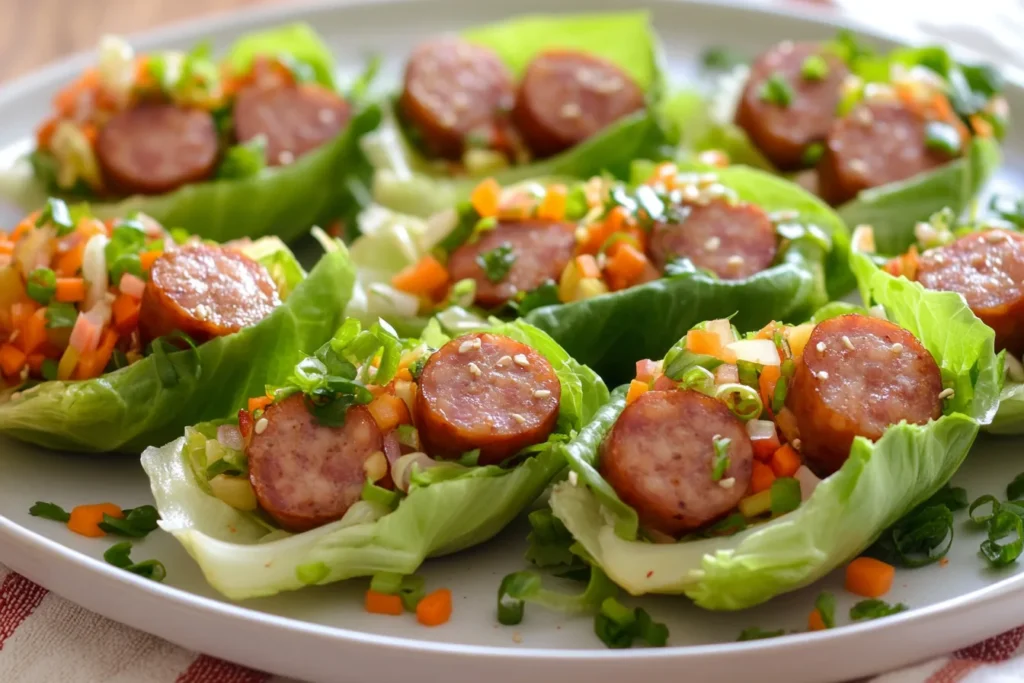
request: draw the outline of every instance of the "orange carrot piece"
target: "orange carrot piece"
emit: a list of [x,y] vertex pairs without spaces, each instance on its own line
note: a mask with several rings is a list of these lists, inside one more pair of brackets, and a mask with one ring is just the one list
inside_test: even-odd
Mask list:
[[610,288],[614,291],[627,288],[637,283],[644,273],[649,263],[645,255],[633,245],[623,241],[615,244],[613,252],[606,266],[606,272]]
[[56,282],[55,301],[69,303],[84,301],[86,293],[86,286],[84,278],[78,277],[58,277]]
[[771,405],[778,380],[781,376],[781,371],[779,366],[764,366],[759,377],[759,389],[762,400],[765,406],[771,411]]
[[40,307],[35,301],[29,300],[25,300],[14,303],[11,307],[10,318],[12,327],[17,328],[21,328],[24,324],[28,317],[34,314]]
[[367,407],[381,431],[385,433],[402,424],[409,424],[411,420],[408,408],[403,400],[389,393],[384,393],[374,399]]
[[9,343],[4,343],[0,348],[0,370],[5,376],[12,377],[17,376],[25,366],[27,362],[27,355],[13,344]]
[[449,274],[446,268],[436,259],[432,256],[426,255],[417,263],[407,267],[401,271],[392,278],[392,285],[399,290],[415,294],[427,294],[446,284],[449,279]]
[[868,557],[858,557],[847,565],[845,577],[845,589],[854,594],[868,598],[878,598],[886,594],[891,589],[896,569],[891,565],[876,559]]
[[147,251],[139,254],[140,262],[144,271],[147,271],[151,269],[153,264],[163,253],[162,251]]
[[253,397],[248,399],[247,409],[250,413],[254,413],[256,410],[260,410],[265,408],[273,402],[273,398],[270,396],[263,395],[265,396]]
[[675,178],[678,173],[678,167],[673,162],[663,162],[657,165],[652,175],[648,181],[648,184],[653,184],[659,182],[665,183],[667,187],[671,181]]
[[759,493],[769,489],[776,478],[772,468],[765,464],[758,461],[753,462],[753,469],[750,486],[752,493]]
[[649,390],[649,385],[645,382],[634,379],[630,383],[626,398],[627,405],[631,404],[644,394]]
[[109,362],[118,338],[117,332],[113,329],[108,329],[104,332],[100,343],[96,349],[82,354],[75,371],[75,378],[81,380],[94,378],[101,375]]
[[123,293],[117,296],[112,306],[114,326],[120,334],[126,335],[132,332],[137,325],[141,306],[141,302],[133,297]]
[[815,631],[826,630],[826,626],[820,613],[816,608],[809,614],[808,621],[808,630]]
[[404,609],[400,596],[396,594],[388,594],[382,593],[372,590],[367,590],[365,597],[365,610],[370,613],[396,616],[403,615]]
[[775,451],[771,460],[771,468],[775,476],[779,478],[792,477],[803,463],[799,454],[790,444],[785,444]]
[[31,373],[37,376],[42,375],[42,365],[46,359],[46,355],[42,353],[34,353],[28,355],[27,362]]
[[490,177],[477,185],[472,192],[470,198],[471,205],[481,217],[489,217],[497,215],[500,203],[501,187],[494,178]]
[[398,380],[413,381],[413,377],[411,372],[408,367],[397,370],[395,378]]
[[446,623],[450,619],[452,612],[452,598],[450,589],[439,589],[429,594],[418,603],[416,610],[417,620],[425,626],[436,626]]
[[27,354],[31,354],[41,347],[47,340],[45,309],[41,307],[24,320],[19,328],[20,332],[19,336],[16,342],[20,349]]
[[537,212],[538,218],[545,220],[561,221],[565,217],[567,194],[567,189],[565,185],[561,184],[556,184],[548,187],[545,195],[538,207]]
[[697,354],[703,354],[717,357],[721,356],[723,350],[720,337],[715,333],[704,330],[690,330],[687,334],[687,339],[686,348],[691,352]]
[[79,505],[72,509],[67,525],[70,530],[81,535],[89,537],[102,537],[107,533],[98,526],[103,520],[104,514],[117,518],[123,518],[123,513],[120,507],[111,503],[101,503],[89,505]]
[[601,272],[594,257],[588,254],[581,254],[575,258],[575,264],[581,278],[600,278]]

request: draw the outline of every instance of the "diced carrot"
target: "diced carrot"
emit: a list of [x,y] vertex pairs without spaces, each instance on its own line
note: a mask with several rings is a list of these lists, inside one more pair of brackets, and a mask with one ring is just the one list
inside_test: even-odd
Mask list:
[[770,488],[776,477],[771,467],[756,460],[753,464],[753,468],[750,487],[752,493],[759,493]]
[[417,621],[426,626],[436,626],[446,623],[450,619],[452,612],[452,598],[450,589],[439,589],[425,596],[417,605],[416,609]]
[[472,206],[481,217],[489,217],[497,215],[500,203],[501,187],[494,178],[490,177],[477,185],[473,190],[470,197],[470,201]]
[[368,613],[398,616],[404,614],[404,609],[400,595],[396,594],[387,594],[372,590],[367,590],[365,597],[365,609]]
[[155,251],[146,251],[139,254],[140,261],[143,271],[149,271],[152,267],[153,263],[161,256],[163,252],[154,250]]
[[629,223],[629,217],[627,212],[622,206],[615,206],[608,213],[603,222],[596,223],[588,227],[586,237],[578,246],[578,250],[582,253],[591,254],[597,254],[608,238],[615,233],[626,229]]
[[47,149],[55,131],[59,123],[59,119],[56,117],[49,118],[40,125],[36,132],[37,146],[41,149]]
[[19,328],[20,332],[16,342],[20,349],[27,354],[31,354],[41,347],[47,340],[46,321],[44,308],[40,308],[25,319]]
[[67,303],[84,301],[86,293],[86,286],[84,278],[78,277],[58,277],[56,283],[55,297],[57,302],[63,302]]
[[414,294],[425,295],[446,284],[449,279],[449,274],[446,268],[436,259],[430,255],[426,255],[417,263],[407,267],[401,271],[392,278],[392,285],[397,289]]
[[395,378],[399,380],[411,381],[414,379],[408,367],[404,368],[401,368],[396,374]]
[[10,241],[16,242],[35,227],[36,220],[41,216],[41,211],[37,210],[28,215],[19,222],[9,236]]
[[27,362],[31,373],[37,376],[41,375],[43,363],[47,358],[45,354],[41,353],[28,354]]
[[891,589],[896,569],[891,565],[876,559],[868,557],[858,557],[847,565],[845,579],[845,587],[848,592],[868,598],[878,598],[886,594]]
[[384,393],[374,399],[367,407],[381,431],[385,433],[402,424],[407,424],[411,422],[409,411],[404,401],[390,393]]
[[723,351],[721,339],[716,333],[705,330],[690,330],[687,334],[687,340],[686,347],[691,353],[708,355],[716,357],[720,357]]
[[775,321],[771,321],[758,331],[754,336],[755,339],[773,339],[775,331],[779,328],[779,324]]
[[6,236],[0,236],[0,255],[12,255],[14,250],[15,245],[14,242],[5,239]]
[[772,457],[771,464],[771,469],[777,478],[792,477],[802,465],[802,461],[799,454],[790,444],[785,444],[775,451]]
[[780,447],[780,441],[778,437],[777,430],[773,429],[772,433],[768,436],[764,438],[752,438],[751,441],[753,448],[754,457],[759,460],[770,464],[772,458],[774,454]]
[[697,156],[698,162],[709,166],[719,168],[725,168],[729,166],[731,162],[729,155],[723,150],[711,149],[700,152]]
[[265,395],[263,396],[248,398],[247,409],[251,413],[264,408],[273,402],[273,397]]
[[809,614],[808,621],[808,630],[815,631],[826,630],[826,626],[820,612],[816,608]]
[[12,327],[19,329],[23,326],[27,319],[31,316],[39,309],[39,305],[35,301],[29,300],[15,302],[11,307],[11,323]]
[[780,366],[764,366],[759,377],[759,388],[761,397],[765,406],[770,412],[776,386],[781,375]]
[[601,278],[601,271],[597,264],[596,259],[592,256],[588,254],[581,254],[575,258],[575,262],[579,277],[582,279],[587,278]]
[[109,362],[118,338],[117,332],[113,329],[107,329],[103,334],[102,339],[96,349],[81,354],[75,373],[75,378],[81,380],[94,378],[101,375]]
[[538,218],[545,220],[560,221],[565,217],[567,193],[567,189],[565,185],[561,184],[555,184],[548,187],[545,195],[538,207],[537,212]]
[[85,123],[81,125],[80,129],[84,137],[89,141],[90,145],[95,146],[99,133],[98,128],[95,124],[89,123]]
[[130,333],[137,327],[141,306],[141,302],[137,299],[127,294],[122,293],[117,296],[112,306],[114,325],[118,332],[124,336]]
[[678,175],[678,167],[673,162],[663,162],[658,164],[646,184],[653,184],[659,182],[665,183],[666,185]]
[[627,405],[631,404],[649,390],[649,385],[645,382],[633,379],[630,383],[626,398]]
[[990,138],[994,136],[994,130],[992,125],[985,119],[978,115],[973,115],[969,117],[969,119],[972,128],[977,136],[984,138]]
[[17,376],[25,366],[27,361],[27,355],[13,344],[9,343],[0,344],[0,370],[5,376],[12,377]]
[[101,504],[83,505],[77,506],[71,510],[67,525],[70,530],[81,535],[89,537],[102,537],[107,533],[97,526],[102,522],[104,514],[117,518],[123,518],[123,513],[120,507],[111,503],[99,503]]
[[72,277],[76,275],[81,268],[87,239],[82,239],[72,247],[62,254],[58,256],[54,269],[59,277]]
[[635,247],[627,242],[617,242],[605,269],[609,286],[614,291],[624,289],[634,285],[640,280],[649,262],[645,255]]

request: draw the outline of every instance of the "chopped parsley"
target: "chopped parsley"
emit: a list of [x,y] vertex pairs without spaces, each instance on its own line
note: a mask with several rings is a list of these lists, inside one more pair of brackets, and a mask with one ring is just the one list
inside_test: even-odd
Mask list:
[[29,510],[29,515],[63,523],[69,522],[70,514],[58,505],[52,503],[39,501],[35,503]]
[[712,441],[714,452],[714,456],[712,464],[712,472],[711,477],[713,481],[720,481],[723,477],[730,464],[730,459],[728,454],[732,439],[715,435]]
[[763,84],[760,93],[760,100],[785,108],[791,104],[794,97],[793,90],[782,74],[778,72],[774,72]]
[[947,123],[938,121],[930,121],[925,128],[925,144],[928,149],[940,152],[950,156],[958,156],[961,150],[961,141],[959,133],[955,127]]
[[49,304],[55,294],[57,281],[55,272],[49,268],[45,267],[34,268],[29,275],[26,284],[26,291],[29,297],[41,304],[45,306]]
[[485,275],[490,282],[497,283],[503,280],[508,274],[516,260],[517,256],[511,244],[506,242],[493,249],[482,253],[477,256],[476,262],[483,270]]
[[67,205],[64,201],[54,198],[48,198],[45,205],[36,222],[36,226],[41,227],[51,223],[56,227],[58,236],[63,236],[70,233],[74,228],[74,223]]
[[78,312],[73,304],[67,303],[56,302],[50,304],[46,309],[45,315],[47,327],[52,329],[73,327],[77,319]]
[[765,639],[779,637],[785,635],[784,629],[780,629],[772,631],[765,630],[758,627],[752,627],[742,630],[737,640],[738,642]]
[[835,596],[831,593],[826,591],[821,593],[815,601],[815,608],[819,614],[825,627],[830,629],[835,627]]
[[867,620],[880,618],[892,615],[906,610],[907,606],[902,603],[891,605],[882,600],[874,599],[867,599],[857,603],[850,608],[849,615],[852,620]]
[[809,167],[817,165],[824,153],[825,149],[824,144],[820,142],[815,142],[806,147],[802,155],[801,161],[804,166]]
[[810,81],[820,81],[827,77],[829,71],[828,64],[822,56],[818,55],[811,55],[806,58],[802,64],[801,69],[801,74],[804,79]]

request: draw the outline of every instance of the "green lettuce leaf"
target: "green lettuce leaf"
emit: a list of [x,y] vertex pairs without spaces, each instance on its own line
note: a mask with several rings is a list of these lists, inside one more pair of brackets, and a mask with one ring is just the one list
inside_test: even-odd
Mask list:
[[428,475],[446,470],[412,489],[393,512],[364,502],[357,503],[342,520],[295,536],[269,529],[255,516],[238,511],[203,491],[187,461],[184,437],[161,448],[147,448],[142,457],[162,519],[161,526],[175,536],[197,562],[211,585],[231,599],[246,599],[380,572],[413,573],[427,557],[448,554],[488,540],[531,503],[565,467],[563,448],[566,438],[578,432],[608,398],[607,388],[592,371],[576,362],[547,335],[521,321],[496,326],[492,331],[510,336],[535,348],[551,362],[561,382],[562,394],[557,435],[511,470],[495,466],[467,468],[446,464],[427,471]]
[[260,323],[228,336],[213,339],[192,350],[179,351],[158,357],[155,353],[131,365],[92,380],[68,382],[43,382],[13,401],[10,393],[0,398],[0,434],[49,448],[95,452],[113,451],[138,453],[148,446],[173,439],[187,425],[228,414],[243,407],[250,396],[261,394],[267,384],[281,384],[291,374],[298,353],[310,353],[331,337],[341,321],[354,284],[355,272],[346,250],[342,246],[324,256],[307,277],[281,241],[272,238],[264,238],[277,248],[268,250],[265,240],[251,246],[254,254],[291,291],[282,304]]
[[365,151],[378,170],[374,179],[374,200],[389,208],[416,216],[428,216],[465,198],[482,177],[493,176],[503,185],[529,178],[563,176],[581,178],[606,171],[624,178],[632,158],[659,157],[668,132],[660,125],[657,106],[663,81],[657,40],[650,27],[648,11],[576,15],[528,16],[463,31],[465,39],[492,48],[517,76],[537,53],[552,48],[575,48],[604,57],[620,66],[646,91],[651,106],[646,111],[624,118],[584,143],[548,159],[507,169],[483,171],[474,175],[450,178],[415,150],[392,116],[377,133],[364,140]]
[[998,411],[991,424],[985,430],[991,433],[1002,435],[1013,435],[1024,434],[1024,383],[1013,381],[1008,378],[1001,394]]
[[[550,498],[551,509],[605,573],[630,593],[682,593],[707,609],[733,610],[748,607],[815,581],[868,547],[886,528],[945,484],[963,461],[979,430],[979,422],[990,421],[998,402],[1003,359],[994,352],[991,331],[976,319],[959,296],[928,290],[878,271],[865,255],[853,254],[853,264],[867,301],[883,305],[888,317],[915,334],[935,357],[945,380],[955,389],[942,418],[923,426],[902,424],[890,427],[875,444],[858,436],[843,467],[819,485],[809,499],[794,512],[728,537],[659,544],[639,542],[637,512],[623,502],[597,470],[600,444],[625,406],[625,392],[620,388],[592,422],[566,448],[566,457],[579,485],[559,484]],[[822,311],[822,318],[846,311],[832,303]]]
[[316,32],[306,23],[294,23],[263,31],[245,35],[233,43],[226,56],[225,60],[235,73],[247,73],[251,67],[254,59],[260,56],[286,56],[312,68],[317,82],[333,90],[337,88],[335,80],[336,65],[332,54]]

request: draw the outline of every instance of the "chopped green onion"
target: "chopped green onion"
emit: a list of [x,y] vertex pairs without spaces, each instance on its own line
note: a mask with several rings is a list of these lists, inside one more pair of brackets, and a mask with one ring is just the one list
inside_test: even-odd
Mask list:
[[58,362],[49,358],[43,360],[41,367],[41,373],[44,379],[48,381],[53,381],[57,379],[58,375]]
[[415,612],[418,603],[422,600],[426,593],[425,586],[426,582],[424,577],[414,574],[402,577],[401,585],[399,589],[399,595],[406,611]]
[[173,228],[168,232],[174,242],[179,245],[183,244],[191,238],[191,234],[186,230],[182,228]]
[[726,71],[747,63],[749,60],[741,54],[727,47],[713,47],[705,50],[701,57],[702,64],[706,69]]
[[739,360],[737,366],[740,383],[751,387],[757,389],[759,385],[759,368],[758,364],[749,361]]
[[32,516],[39,517],[50,520],[65,523],[70,520],[70,514],[62,508],[54,503],[44,502],[39,501],[32,505],[28,513]]
[[680,381],[681,387],[685,389],[691,389],[707,395],[714,395],[716,388],[714,374],[707,369],[701,366],[694,366],[685,372]]
[[524,600],[513,596],[518,595],[528,594],[536,590],[536,586],[540,581],[540,577],[530,572],[515,572],[504,577],[499,587],[497,604],[498,612],[498,622],[504,625],[518,625],[522,620],[525,604]]
[[667,644],[668,630],[664,624],[653,621],[648,613],[642,609],[632,609],[623,605],[613,597],[608,597],[601,604],[600,612],[596,615],[594,626],[596,635],[610,648],[619,649],[631,647],[635,639],[639,638],[649,646],[662,647]]
[[370,590],[380,593],[391,595],[398,594],[401,588],[403,579],[403,575],[398,573],[388,572],[382,572],[373,575],[370,584]]
[[70,303],[55,302],[48,305],[45,313],[46,321],[46,326],[51,329],[64,328],[70,328],[74,326],[77,320],[78,312],[74,305]]
[[1022,473],[1017,475],[1007,487],[1007,496],[1008,500],[1015,501],[1024,499],[1024,473]]
[[829,71],[828,65],[824,58],[819,55],[809,55],[803,62],[801,66],[801,75],[805,80],[816,81],[822,80],[828,75]]
[[51,268],[41,267],[33,270],[29,275],[26,284],[26,293],[35,301],[45,306],[50,303],[56,291],[57,278],[55,273]]
[[712,440],[714,454],[711,478],[714,481],[720,481],[724,475],[730,464],[730,459],[728,454],[732,439],[715,435]]
[[488,251],[479,254],[476,258],[476,262],[483,270],[485,275],[490,282],[497,283],[503,280],[508,274],[517,258],[516,254],[511,244],[506,242]]
[[51,197],[46,200],[46,203],[36,222],[36,227],[41,227],[47,224],[53,224],[57,229],[57,236],[63,236],[68,234],[74,230],[74,223],[67,205],[63,200]]
[[133,563],[130,558],[132,546],[131,542],[125,541],[111,546],[103,555],[105,561],[112,565],[151,580],[161,582],[166,576],[166,570],[163,564],[156,560],[149,560],[137,563]]
[[760,92],[760,100],[785,108],[789,106],[792,102],[794,95],[792,88],[787,82],[782,74],[778,72],[773,72],[771,76],[765,80]]
[[943,504],[930,505],[926,503],[901,519],[886,531],[871,549],[871,554],[892,564],[898,564],[911,568],[921,567],[938,561],[948,553],[953,541],[953,515],[951,510]]
[[981,553],[991,565],[996,567],[1005,566],[1016,561],[1024,549],[1024,521],[1018,515],[1006,510],[1000,510],[988,521],[988,537],[980,546]]
[[802,155],[801,160],[802,165],[806,167],[811,167],[816,166],[824,154],[825,150],[824,144],[820,142],[815,142],[808,145],[805,149]]
[[758,418],[763,410],[763,404],[757,391],[745,385],[736,383],[729,383],[718,386],[715,397],[723,401],[740,420],[747,421]]
[[610,619],[616,624],[620,626],[627,626],[633,623],[636,617],[634,610],[623,605],[614,597],[609,597],[602,602],[600,610],[602,614]]
[[923,507],[940,504],[945,506],[951,511],[956,511],[968,508],[968,501],[966,489],[959,487],[953,487],[947,484],[930,497],[922,506]]
[[[790,357],[785,360],[783,360],[780,366],[780,372],[782,377],[788,378],[792,378],[795,373],[795,363]],[[787,343],[786,349],[788,349],[788,345]]]
[[792,511],[798,508],[801,502],[801,490],[799,481],[791,477],[782,477],[774,480],[771,485],[770,489],[771,495],[771,511],[773,516],[778,516]]
[[791,360],[793,356],[791,348],[783,332],[777,329],[773,334],[773,342],[785,360]]
[[730,515],[708,527],[705,532],[707,537],[722,536],[729,536],[744,530],[748,527],[746,518],[741,513],[737,512]]
[[367,481],[364,484],[361,495],[362,500],[381,505],[389,509],[395,509],[401,497],[398,492],[386,489]]
[[789,378],[784,376],[780,376],[777,382],[773,393],[771,409],[775,415],[784,408],[786,399],[788,392],[788,388]]
[[130,537],[141,538],[158,528],[159,514],[153,506],[145,505],[136,508],[123,510],[123,517],[119,518],[104,514],[103,519],[99,524],[99,528],[109,533]]
[[411,448],[417,447],[420,443],[417,429],[413,425],[407,424],[403,424],[396,427],[396,438],[401,445]]
[[867,599],[857,603],[850,608],[849,615],[852,620],[862,620],[875,619],[895,614],[906,610],[907,606],[901,602],[894,605],[890,605],[884,601],[876,599]]
[[815,601],[815,606],[826,628],[835,628],[835,596],[831,593],[826,591],[821,593]]
[[959,133],[955,127],[947,123],[938,121],[930,121],[925,128],[925,144],[928,149],[941,152],[950,156],[956,156],[960,154],[961,148],[961,141]]
[[654,622],[648,613],[643,608],[637,608],[636,613],[635,630],[638,637],[650,647],[666,647],[669,634],[668,628],[665,624],[658,622]]
[[773,638],[785,635],[784,629],[780,629],[773,631],[764,630],[758,627],[750,627],[742,631],[737,639],[738,642]]
[[[968,513],[971,520],[978,524],[984,524],[996,516],[999,512],[1001,507],[999,502],[993,495],[987,494],[978,498],[972,502],[968,509]],[[975,510],[989,503],[991,504],[991,510],[988,514],[980,513],[975,516]]]

